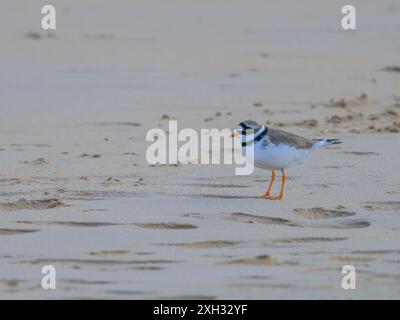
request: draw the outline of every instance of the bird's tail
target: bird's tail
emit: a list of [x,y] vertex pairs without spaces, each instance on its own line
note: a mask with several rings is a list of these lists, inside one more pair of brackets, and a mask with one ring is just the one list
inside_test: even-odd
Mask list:
[[332,145],[336,144],[340,144],[343,142],[339,139],[314,139],[315,143],[314,146],[314,148],[318,148],[324,146]]

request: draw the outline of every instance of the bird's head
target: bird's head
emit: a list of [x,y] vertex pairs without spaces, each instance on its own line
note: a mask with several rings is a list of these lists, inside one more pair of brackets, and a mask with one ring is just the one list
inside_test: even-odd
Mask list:
[[241,122],[234,128],[232,136],[234,137],[242,135],[242,137],[253,134],[258,131],[263,127],[256,122],[252,120],[247,120]]

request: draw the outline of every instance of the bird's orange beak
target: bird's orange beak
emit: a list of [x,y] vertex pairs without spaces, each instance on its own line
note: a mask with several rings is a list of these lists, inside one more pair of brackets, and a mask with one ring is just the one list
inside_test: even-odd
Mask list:
[[237,137],[241,135],[241,134],[238,130],[234,129],[232,134],[231,137]]

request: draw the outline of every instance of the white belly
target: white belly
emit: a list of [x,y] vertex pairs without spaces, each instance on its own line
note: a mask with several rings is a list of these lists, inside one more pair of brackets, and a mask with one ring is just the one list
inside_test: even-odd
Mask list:
[[264,169],[283,169],[300,162],[304,159],[310,154],[311,150],[302,149],[298,149],[287,145],[281,144],[277,145],[271,144],[265,145],[261,142],[257,142],[254,148],[254,155],[250,152],[246,154],[246,158],[250,161],[254,161],[254,166]]

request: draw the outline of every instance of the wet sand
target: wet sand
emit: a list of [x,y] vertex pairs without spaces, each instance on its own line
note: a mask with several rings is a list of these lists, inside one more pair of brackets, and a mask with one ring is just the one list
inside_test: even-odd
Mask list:
[[[31,1],[23,7],[13,1],[6,1],[0,21],[0,38],[2,42],[0,84],[0,299],[104,298],[109,299],[195,298],[208,299],[332,298],[337,299],[400,298],[400,132],[400,44],[397,38],[400,25],[400,5],[395,1],[355,1],[358,17],[357,32],[344,32],[340,26],[340,2],[335,0],[323,5],[314,0],[299,4],[287,1],[271,4],[255,1],[205,1],[189,4],[185,1],[116,2],[121,6],[113,6],[107,1],[88,1],[83,4],[54,1],[57,11],[57,29],[49,34],[40,30],[40,2]],[[234,165],[206,165],[150,166],[145,159],[147,130],[158,127],[168,130],[168,119],[177,119],[179,128],[231,128],[241,120],[250,119],[312,138],[340,138],[343,144],[318,151],[304,163],[289,169],[285,199],[281,201],[266,201],[254,198],[265,192],[270,173],[257,169],[252,176],[235,176]],[[47,264],[55,265],[57,272],[57,290],[44,291],[41,287],[41,267]],[[349,263],[357,269],[357,290],[343,290],[341,268]],[[19,21],[14,28],[6,27],[13,21]]]

